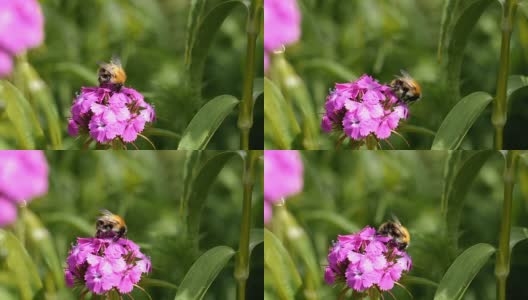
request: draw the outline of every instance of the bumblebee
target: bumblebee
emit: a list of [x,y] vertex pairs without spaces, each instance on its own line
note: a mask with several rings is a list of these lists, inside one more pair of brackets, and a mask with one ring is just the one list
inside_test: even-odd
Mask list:
[[407,248],[410,243],[410,235],[408,230],[402,225],[398,219],[394,217],[394,220],[388,221],[380,225],[376,233],[381,236],[387,236],[392,238],[392,241],[399,250],[403,250]]
[[109,63],[99,63],[100,67],[98,71],[98,80],[100,85],[107,84],[111,84],[119,89],[123,86],[126,80],[126,74],[121,64],[120,59],[114,56]]
[[402,70],[401,71],[402,76],[398,76],[389,84],[392,90],[401,101],[406,103],[418,101],[421,97],[421,88],[417,81],[412,78],[406,71]]
[[97,219],[96,226],[96,238],[113,238],[113,241],[117,241],[122,237],[126,237],[127,227],[123,218],[117,215],[116,215],[105,209],[100,209],[102,215]]

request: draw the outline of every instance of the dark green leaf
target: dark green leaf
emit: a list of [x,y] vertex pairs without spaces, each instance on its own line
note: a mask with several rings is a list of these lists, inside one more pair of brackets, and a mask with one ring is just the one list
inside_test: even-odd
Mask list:
[[513,75],[508,78],[508,82],[507,91],[508,98],[514,93],[519,90],[523,88],[528,87],[528,78],[527,76],[517,75]]
[[86,85],[94,86],[98,85],[97,77],[93,70],[89,69],[82,65],[73,63],[60,63],[55,67],[55,71],[68,73],[75,76],[84,81]]
[[181,137],[181,135],[172,131],[165,129],[157,128],[149,127],[151,128],[147,128],[143,131],[143,135],[148,136],[156,136],[167,137],[173,139],[180,139]]
[[402,285],[406,286],[413,285],[421,285],[433,287],[437,288],[439,284],[431,280],[425,278],[414,276],[406,275],[402,277],[401,281]]
[[437,132],[431,148],[433,150],[454,150],[458,148],[462,142],[465,136],[473,124],[481,114],[489,103],[493,100],[492,96],[484,92],[475,92],[465,97],[455,105],[443,121]]
[[260,95],[264,93],[264,78],[255,78],[254,82],[253,95],[253,100],[256,101],[256,100]]
[[447,35],[452,25],[452,18],[455,13],[456,7],[459,0],[444,0],[444,4],[442,16],[438,46],[437,53],[439,62],[441,61],[445,46]]
[[35,134],[35,130],[32,124],[31,107],[26,98],[8,81],[0,81],[0,101],[6,103],[7,116],[14,126],[14,130],[15,130],[19,147],[25,149],[35,149],[35,142],[34,138]]
[[203,299],[208,289],[219,273],[235,253],[234,250],[226,246],[219,246],[209,250],[201,256],[198,259],[192,266],[185,276],[178,289],[175,300],[198,300]]
[[446,214],[446,222],[448,229],[448,234],[455,242],[458,237],[458,229],[466,196],[473,182],[477,176],[480,170],[489,157],[496,152],[490,151],[478,151],[476,152],[469,152],[467,157],[456,171],[452,173],[453,179],[446,182],[451,185],[443,190],[449,194],[443,196]]
[[513,249],[518,243],[528,239],[528,228],[517,227],[513,227],[511,230],[510,243],[510,251],[514,250]]
[[188,68],[191,63],[191,58],[190,54],[191,54],[194,43],[196,37],[196,33],[198,28],[198,24],[200,24],[205,8],[206,0],[191,0],[188,18],[186,35],[185,60],[185,64]]
[[434,297],[434,300],[458,300],[463,299],[464,294],[471,282],[479,271],[486,263],[490,257],[495,251],[494,247],[488,244],[481,243],[473,246],[464,251],[453,263],[449,268],[440,282]]
[[267,278],[268,276],[273,283],[275,292],[279,295],[280,299],[286,299],[288,300],[293,299],[297,291],[301,285],[301,278],[289,254],[280,241],[271,232],[264,228],[264,261]]
[[279,149],[290,149],[295,136],[301,132],[297,121],[293,118],[294,114],[290,105],[286,103],[279,89],[269,79],[265,78],[264,81],[264,89],[265,99],[264,103],[265,121],[265,132],[273,141]]
[[252,229],[250,233],[250,244],[249,242],[250,255],[255,247],[264,242],[264,233],[263,229]]
[[236,6],[240,5],[247,9],[247,7],[240,1],[225,1],[213,8],[201,21],[196,33],[194,44],[191,50],[190,73],[191,82],[200,82],[202,77],[205,61],[212,43],[216,34],[225,20]]
[[221,95],[207,102],[198,112],[193,118],[185,130],[178,146],[178,150],[201,150],[205,149],[208,143],[225,118],[233,111],[233,108],[240,102],[235,97],[228,95]]
[[191,236],[197,236],[199,228],[201,213],[206,202],[209,190],[220,172],[228,161],[239,154],[236,152],[224,152],[214,156],[204,163],[193,182],[189,197],[189,198],[186,202],[188,206],[188,224]]
[[341,64],[331,60],[325,59],[312,59],[302,65],[305,70],[310,70],[312,69],[318,72],[324,72],[330,75],[330,77],[335,79],[339,81],[349,82],[354,80],[359,77],[354,73],[349,70]]
[[446,40],[447,50],[447,54],[446,61],[447,65],[446,72],[448,86],[452,87],[455,100],[459,98],[459,83],[460,71],[466,45],[470,35],[477,22],[486,9],[495,0],[465,0],[463,1],[457,1],[457,3],[454,7],[454,11],[449,12],[454,15],[450,20],[452,24],[446,25],[448,29],[452,29],[447,34]]
[[139,285],[142,287],[159,287],[173,289],[178,289],[178,286],[169,282],[163,280],[148,278],[150,277],[143,277],[140,282]]

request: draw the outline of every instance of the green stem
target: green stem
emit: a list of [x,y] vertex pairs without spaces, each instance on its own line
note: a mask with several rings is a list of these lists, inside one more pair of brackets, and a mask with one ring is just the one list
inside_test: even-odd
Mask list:
[[510,42],[513,29],[513,23],[517,7],[517,0],[505,0],[503,7],[503,13],[501,30],[502,32],[500,62],[497,83],[497,87],[492,116],[492,122],[495,128],[495,150],[502,150],[503,146],[503,132],[507,119],[507,88],[510,59]]
[[253,124],[253,86],[255,70],[255,58],[256,40],[260,30],[263,6],[263,0],[252,0],[249,12],[247,28],[247,44],[242,98],[240,105],[239,111],[238,126],[241,132],[240,141],[240,148],[243,150],[249,150],[249,134]]
[[244,168],[242,181],[243,187],[243,204],[240,237],[238,253],[236,258],[234,276],[237,281],[237,300],[245,300],[246,281],[249,276],[249,245],[251,221],[251,211],[252,193],[255,180],[255,165],[261,151],[246,151],[246,156],[244,159]]
[[504,186],[504,198],[502,211],[501,224],[499,238],[499,245],[496,257],[495,273],[497,284],[497,300],[506,300],[506,282],[510,269],[510,248],[509,248],[512,217],[512,197],[515,180],[515,170],[518,154],[516,151],[508,151],[506,155],[506,163],[503,176]]

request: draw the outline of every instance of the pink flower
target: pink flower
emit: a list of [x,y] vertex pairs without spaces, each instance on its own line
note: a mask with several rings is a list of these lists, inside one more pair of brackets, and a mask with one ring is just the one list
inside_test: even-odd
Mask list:
[[68,125],[68,133],[73,136],[80,134],[90,133],[91,138],[102,144],[111,143],[115,138],[127,143],[135,141],[139,133],[143,131],[147,123],[152,123],[155,119],[155,113],[153,107],[144,101],[144,97],[140,93],[133,89],[124,87],[117,89],[110,86],[82,88],[81,93],[74,102],[71,109],[72,116]]
[[39,3],[35,0],[11,0],[7,1],[0,1],[0,77],[10,73],[12,69],[12,57],[21,53],[30,48],[36,47],[42,43],[44,36],[44,20]]
[[10,224],[16,220],[16,205],[20,203],[27,202],[33,198],[41,196],[48,192],[48,167],[46,159],[42,151],[16,151],[2,150],[0,154],[0,226],[6,225]]
[[265,51],[264,62],[265,70],[267,70],[268,60],[268,55],[274,51],[281,49],[284,45],[288,45],[296,42],[299,40],[301,33],[301,15],[296,0],[264,0],[264,47]]
[[338,241],[333,244],[329,251],[328,258],[328,265],[325,270],[325,281],[329,284],[346,283],[349,288],[361,293],[366,292],[371,288],[384,291],[392,289],[395,283],[400,279],[403,272],[408,272],[411,268],[411,258],[403,251],[398,249],[393,241],[390,237],[378,235],[374,228],[368,226],[356,234],[338,236]]
[[[301,191],[303,187],[303,164],[300,155],[298,151],[280,150],[266,150],[264,153],[264,197],[265,203],[270,206],[275,203],[289,196],[295,195]],[[265,205],[265,221],[267,222],[271,216],[271,207],[266,208],[266,204]]]
[[398,100],[389,86],[382,85],[368,75],[363,75],[358,80],[348,83],[337,83],[334,90],[328,95],[325,105],[325,113],[323,116],[321,124],[323,131],[330,132],[333,130],[344,133],[353,140],[363,140],[371,135],[378,139],[385,139],[389,138],[392,132],[397,129],[400,120],[408,118],[408,109],[406,104]]
[[65,271],[65,279],[66,283],[69,287],[73,287],[74,283],[85,287],[94,294],[103,294],[115,288],[122,294],[127,294],[131,292],[135,284],[139,282],[143,273],[147,273],[151,272],[151,263],[149,258],[140,252],[140,248],[133,241],[126,239],[120,239],[114,242],[112,238],[78,238],[77,243],[71,250],[67,259],[67,263],[68,267]]

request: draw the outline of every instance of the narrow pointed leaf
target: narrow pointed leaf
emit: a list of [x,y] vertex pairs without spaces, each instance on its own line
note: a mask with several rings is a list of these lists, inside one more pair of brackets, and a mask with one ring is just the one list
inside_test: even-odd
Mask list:
[[250,233],[250,241],[249,245],[250,253],[250,257],[254,248],[260,244],[264,242],[264,233],[263,229],[252,229]]
[[513,227],[511,231],[510,242],[510,251],[514,250],[513,249],[518,243],[528,239],[528,228],[517,227]]
[[190,54],[192,50],[196,36],[197,29],[203,16],[205,8],[206,0],[191,0],[189,11],[187,26],[187,31],[185,53],[185,65],[190,67],[191,62],[191,58]]
[[475,92],[465,97],[455,105],[443,121],[437,132],[431,148],[433,150],[454,150],[459,147],[470,128],[488,105],[492,101],[493,97],[485,92]]
[[24,247],[18,239],[10,232],[0,229],[0,250],[8,255],[5,258],[7,268],[15,278],[20,297],[23,300],[31,300],[36,293],[42,288],[42,282],[40,281],[39,274],[35,265]]
[[219,246],[209,250],[201,256],[198,259],[191,267],[189,271],[188,271],[179,287],[176,295],[175,300],[198,300],[203,299],[208,289],[222,269],[223,269],[228,262],[235,253],[235,251],[229,247],[225,246]]
[[494,247],[488,244],[481,243],[473,246],[464,251],[453,263],[449,268],[440,282],[434,297],[434,300],[459,300],[463,298],[465,292],[476,275],[486,263],[490,257],[495,251]]
[[297,271],[292,259],[280,241],[268,230],[264,228],[264,261],[266,272],[265,271],[266,277],[269,277],[271,282],[273,282],[274,289],[281,299],[295,299],[295,295],[301,284],[301,277]]
[[33,124],[32,125],[31,107],[26,98],[8,81],[0,81],[0,102],[4,102],[6,105],[7,116],[13,125],[17,137],[18,147],[25,149],[35,149],[35,139],[34,141],[35,130]]
[[519,90],[523,88],[528,87],[528,76],[517,75],[513,75],[508,78],[508,82],[507,91],[508,98],[514,93]]
[[232,112],[234,108],[239,102],[235,97],[228,95],[221,95],[207,102],[198,112],[193,118],[185,130],[178,146],[178,150],[201,150],[205,149],[213,135],[220,126],[226,117]]
[[196,33],[196,35],[190,55],[190,71],[191,81],[196,83],[201,81],[203,70],[208,53],[215,36],[224,21],[230,14],[235,7],[239,5],[247,9],[247,7],[240,1],[226,1],[219,4],[210,11],[201,21]]
[[266,78],[264,80],[264,89],[265,99],[264,103],[265,123],[265,133],[276,145],[280,149],[290,149],[295,136],[300,133],[299,125],[295,119],[291,118],[294,114],[290,104],[286,103],[283,96],[277,86],[273,82]]

